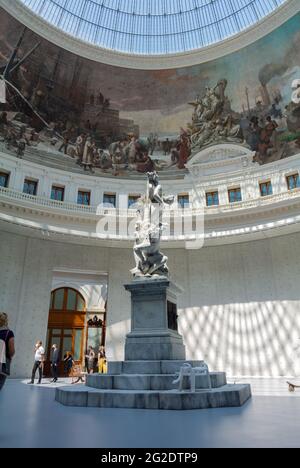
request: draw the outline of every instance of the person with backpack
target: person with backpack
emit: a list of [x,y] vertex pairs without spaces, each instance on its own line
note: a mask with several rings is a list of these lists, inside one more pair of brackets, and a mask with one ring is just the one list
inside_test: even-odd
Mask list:
[[10,366],[11,360],[15,353],[14,338],[14,334],[8,327],[8,317],[6,313],[0,311],[0,392],[4,385],[7,378],[10,374]]

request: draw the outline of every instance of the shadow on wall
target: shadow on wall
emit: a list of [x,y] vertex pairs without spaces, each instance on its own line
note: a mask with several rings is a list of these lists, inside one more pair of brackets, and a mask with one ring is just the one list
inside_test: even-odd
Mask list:
[[300,319],[299,302],[258,302],[252,303],[219,305],[189,308],[182,310],[180,317],[180,328],[186,345],[189,358],[206,360],[210,368],[216,370],[224,370],[231,375],[257,375],[262,376],[297,375],[300,371],[299,365],[300,331]]

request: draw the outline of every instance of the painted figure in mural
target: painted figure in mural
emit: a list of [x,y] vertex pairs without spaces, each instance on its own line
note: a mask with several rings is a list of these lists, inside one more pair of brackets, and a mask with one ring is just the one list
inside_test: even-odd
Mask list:
[[17,156],[20,158],[22,158],[24,154],[26,149],[26,145],[30,146],[29,140],[26,135],[26,127],[22,127],[20,130],[19,137],[17,140]]
[[229,102],[225,94],[227,83],[227,79],[221,79],[214,88],[206,87],[205,93],[203,97],[197,96],[196,101],[189,104],[195,107],[192,119],[192,123],[189,125],[191,133],[191,143],[192,149],[200,149],[205,146],[222,141],[229,141],[241,143],[243,139],[238,119],[234,118],[234,115],[230,108]]
[[248,129],[246,129],[246,141],[252,151],[257,151],[258,149],[259,140],[261,129],[259,125],[259,121],[258,117],[252,117],[249,123]]
[[101,91],[99,89],[99,93],[97,99],[97,105],[103,105],[104,103],[104,97]]
[[133,134],[129,134],[128,137],[130,138],[130,142],[129,143],[126,147],[125,151],[127,155],[129,166],[132,165],[134,165],[136,162],[136,155],[137,151],[136,146],[137,139],[135,135]]
[[169,138],[165,138],[167,139],[162,143],[162,149],[164,153],[165,156],[171,153],[172,145],[172,143]]
[[147,194],[144,200],[144,205],[143,210],[138,210],[137,215],[135,238],[135,244],[133,249],[136,266],[131,272],[135,277],[142,276],[167,276],[169,271],[167,265],[168,257],[160,252],[160,242],[164,228],[162,221],[163,210],[166,204],[171,204],[174,200],[174,196],[164,197],[161,185],[158,176],[156,172],[147,173],[148,180],[147,187]]
[[270,117],[272,116],[267,116],[265,120],[259,121],[258,117],[252,117],[251,122],[250,131],[248,135],[247,141],[253,151],[256,151],[256,154],[253,161],[263,164],[268,161],[266,159],[278,150],[277,130],[278,126],[277,122]]
[[90,137],[88,137],[85,144],[83,156],[82,160],[82,164],[85,170],[89,169],[91,171],[89,172],[94,172],[93,169],[93,161],[95,146],[95,141]]
[[136,168],[137,172],[145,173],[151,171],[153,171],[155,167],[153,160],[152,160],[147,151],[143,152],[139,152],[136,157],[137,157],[137,159]]
[[0,113],[0,129],[4,129],[3,128],[8,125],[8,120],[7,116],[8,116],[7,112],[4,111]]
[[104,171],[105,171],[112,168],[112,161],[111,157],[108,152],[105,151],[101,149],[99,149],[96,151],[96,155],[94,161],[95,166],[98,167]]
[[191,148],[190,137],[188,133],[188,132],[183,129],[181,129],[180,138],[180,140],[177,146],[178,153],[178,157],[177,166],[180,169],[184,169],[189,157],[191,154]]
[[77,137],[76,142],[76,149],[77,163],[81,165],[82,163],[82,162],[84,151],[86,140],[86,135],[83,133],[82,133]]
[[59,149],[59,153],[60,152],[64,151],[64,154],[67,154],[68,150],[69,143],[70,139],[70,131],[67,129],[68,130],[64,130],[62,134],[63,138],[63,142],[60,147]]
[[290,104],[286,107],[287,121],[288,128],[290,132],[298,132],[300,129],[300,79],[297,79],[293,81],[292,86],[292,91],[291,100]]
[[269,116],[266,118],[266,122],[265,131],[268,138],[269,138],[273,148],[275,150],[279,149],[277,147],[277,134],[276,129],[277,131],[278,126],[277,122],[274,120],[272,120],[271,116]]
[[158,137],[157,133],[155,136],[152,132],[147,139],[149,151],[151,156],[152,156],[157,146],[158,142]]
[[116,143],[114,143],[111,145],[109,150],[112,158],[112,166],[114,170],[115,174],[117,174],[119,170],[122,170],[127,168],[127,158],[125,152],[126,141],[120,141]]

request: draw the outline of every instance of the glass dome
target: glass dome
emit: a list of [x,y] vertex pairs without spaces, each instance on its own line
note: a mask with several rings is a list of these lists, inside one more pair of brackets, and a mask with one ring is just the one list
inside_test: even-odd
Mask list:
[[75,0],[19,0],[26,6],[48,22],[69,34],[82,40],[104,48],[132,54],[165,54],[185,52],[204,47],[216,43],[236,34],[259,21],[287,1],[285,0]]

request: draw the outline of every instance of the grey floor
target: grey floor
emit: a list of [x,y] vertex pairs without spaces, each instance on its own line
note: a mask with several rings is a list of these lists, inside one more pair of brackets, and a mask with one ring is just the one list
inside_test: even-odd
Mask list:
[[[300,447],[300,393],[288,394],[284,381],[254,381],[254,397],[242,408],[238,408],[182,412],[174,411],[149,411],[143,410],[70,408],[64,407],[54,401],[54,389],[45,383],[42,387],[25,385],[21,381],[10,380],[0,394],[0,447],[59,447],[134,448],[138,447],[149,448],[253,447]],[[274,395],[273,388],[277,389]]]

